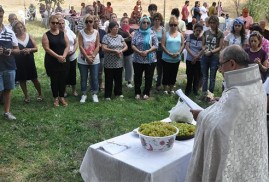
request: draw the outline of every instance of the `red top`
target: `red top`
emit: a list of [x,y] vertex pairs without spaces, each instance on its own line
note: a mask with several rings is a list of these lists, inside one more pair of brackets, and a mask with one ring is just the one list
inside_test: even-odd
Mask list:
[[189,13],[188,6],[186,5],[184,5],[182,9],[182,13],[181,11],[182,15],[182,20],[187,20],[189,15]]

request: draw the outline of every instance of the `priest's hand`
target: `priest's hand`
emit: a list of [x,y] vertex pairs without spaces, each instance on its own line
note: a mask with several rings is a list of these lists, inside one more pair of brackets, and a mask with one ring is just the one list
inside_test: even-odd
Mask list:
[[202,110],[193,110],[191,109],[190,111],[192,114],[195,121],[196,121],[198,116],[201,111]]

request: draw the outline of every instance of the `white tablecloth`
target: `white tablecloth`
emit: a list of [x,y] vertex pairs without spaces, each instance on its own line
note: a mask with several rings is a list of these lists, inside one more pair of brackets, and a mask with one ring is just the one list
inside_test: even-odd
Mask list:
[[[84,181],[89,182],[184,182],[193,146],[193,139],[184,141],[176,141],[172,149],[165,152],[150,152],[143,148],[137,135],[132,132],[89,146],[83,160],[80,168],[80,172]],[[99,149],[99,148],[108,142],[112,142],[127,145],[129,148],[117,154],[111,155]]]

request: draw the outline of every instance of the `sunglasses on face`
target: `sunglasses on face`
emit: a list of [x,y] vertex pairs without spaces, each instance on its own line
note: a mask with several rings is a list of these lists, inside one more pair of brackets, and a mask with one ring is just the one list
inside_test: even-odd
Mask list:
[[169,24],[170,27],[177,27],[179,25],[175,24]]
[[58,23],[60,22],[51,22],[51,24],[56,25],[60,24]]
[[151,24],[148,22],[142,22],[142,24]]
[[85,24],[91,23],[90,24],[94,22],[91,20],[87,20],[86,19]]

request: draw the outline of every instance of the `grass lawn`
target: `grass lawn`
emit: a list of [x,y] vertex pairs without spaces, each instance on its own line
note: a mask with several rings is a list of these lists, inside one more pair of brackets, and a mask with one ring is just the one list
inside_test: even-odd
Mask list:
[[[152,98],[147,101],[136,101],[134,98],[134,89],[127,89],[124,85],[124,99],[114,99],[109,102],[103,100],[103,92],[99,93],[100,103],[92,103],[90,93],[86,104],[79,104],[79,97],[69,96],[67,99],[69,103],[69,107],[62,107],[54,108],[52,94],[50,89],[49,80],[45,73],[43,63],[44,55],[44,51],[41,46],[41,37],[46,30],[42,28],[40,22],[31,22],[27,24],[27,31],[35,37],[39,47],[39,51],[35,55],[39,78],[41,84],[44,97],[44,102],[36,102],[37,95],[32,83],[27,83],[30,91],[31,102],[27,104],[23,102],[23,93],[18,86],[13,92],[11,111],[17,118],[17,121],[7,121],[0,117],[0,181],[82,181],[79,171],[80,165],[87,148],[90,145],[131,131],[142,123],[163,119],[168,117],[168,112],[177,102],[178,96],[169,96],[157,93],[153,89]],[[185,88],[186,79],[184,66],[180,66],[177,88]],[[217,89],[218,97],[220,94],[221,76],[218,74]],[[1,114],[4,107],[0,104],[0,108]],[[79,77],[77,87],[79,91]],[[205,103],[199,103],[200,105],[205,106]],[[196,101],[196,97],[191,97]],[[181,65],[186,65],[182,62]]]

